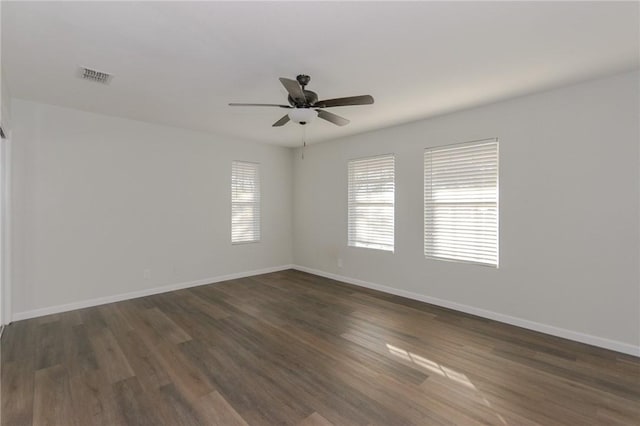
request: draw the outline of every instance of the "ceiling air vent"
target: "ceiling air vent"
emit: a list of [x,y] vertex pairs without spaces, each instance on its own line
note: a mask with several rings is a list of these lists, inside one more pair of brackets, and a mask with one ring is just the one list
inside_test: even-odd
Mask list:
[[112,77],[110,74],[84,67],[80,67],[79,72],[80,77],[83,79],[103,84],[107,84],[111,81]]

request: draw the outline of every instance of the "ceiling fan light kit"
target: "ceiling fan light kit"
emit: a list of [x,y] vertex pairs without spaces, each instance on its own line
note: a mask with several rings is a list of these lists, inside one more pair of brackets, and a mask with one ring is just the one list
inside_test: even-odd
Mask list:
[[310,108],[294,108],[289,111],[288,115],[291,121],[303,125],[307,124],[311,121],[316,117],[318,113],[314,110]]
[[318,96],[315,92],[305,89],[311,79],[309,75],[299,74],[295,80],[284,78],[280,78],[279,80],[288,92],[287,100],[290,105],[274,104],[240,103],[230,103],[229,106],[259,106],[285,108],[290,110],[286,115],[282,117],[271,126],[275,127],[279,127],[284,125],[290,121],[303,125],[307,124],[317,116],[318,117],[339,126],[343,126],[349,123],[349,120],[325,110],[325,108],[344,106],[366,105],[375,103],[373,97],[369,95],[354,96],[324,100],[318,100]]

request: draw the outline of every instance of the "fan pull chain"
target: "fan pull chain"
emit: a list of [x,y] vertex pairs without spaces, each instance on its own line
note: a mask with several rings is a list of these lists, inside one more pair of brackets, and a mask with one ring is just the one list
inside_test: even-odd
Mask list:
[[303,146],[301,152],[301,159],[304,160],[304,154],[306,146],[306,125],[302,125],[303,131]]

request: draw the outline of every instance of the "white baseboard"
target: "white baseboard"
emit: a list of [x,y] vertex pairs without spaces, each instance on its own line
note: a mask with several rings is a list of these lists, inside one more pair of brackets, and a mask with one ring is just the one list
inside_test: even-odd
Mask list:
[[557,327],[528,320],[478,308],[471,306],[407,291],[348,277],[306,267],[294,264],[291,268],[316,275],[383,292],[412,299],[470,314],[520,327],[555,336],[635,356],[640,356],[640,347],[630,344]]
[[256,270],[236,273],[193,281],[167,285],[131,292],[97,298],[65,304],[16,313],[15,312],[11,320],[16,321],[69,311],[131,299],[193,287],[235,279],[280,271],[293,268],[293,265],[283,265]]

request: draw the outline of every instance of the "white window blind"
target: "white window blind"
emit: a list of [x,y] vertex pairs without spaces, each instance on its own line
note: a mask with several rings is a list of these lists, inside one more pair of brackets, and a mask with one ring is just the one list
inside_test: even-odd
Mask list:
[[351,160],[348,164],[348,246],[362,247],[394,251],[394,219],[395,161],[394,154],[374,157]]
[[260,241],[260,183],[259,164],[247,162],[233,161],[232,166],[232,228],[231,237],[232,243],[241,243],[256,242]]
[[498,266],[498,141],[494,139],[429,149],[424,151],[424,250],[427,257],[455,260]]

